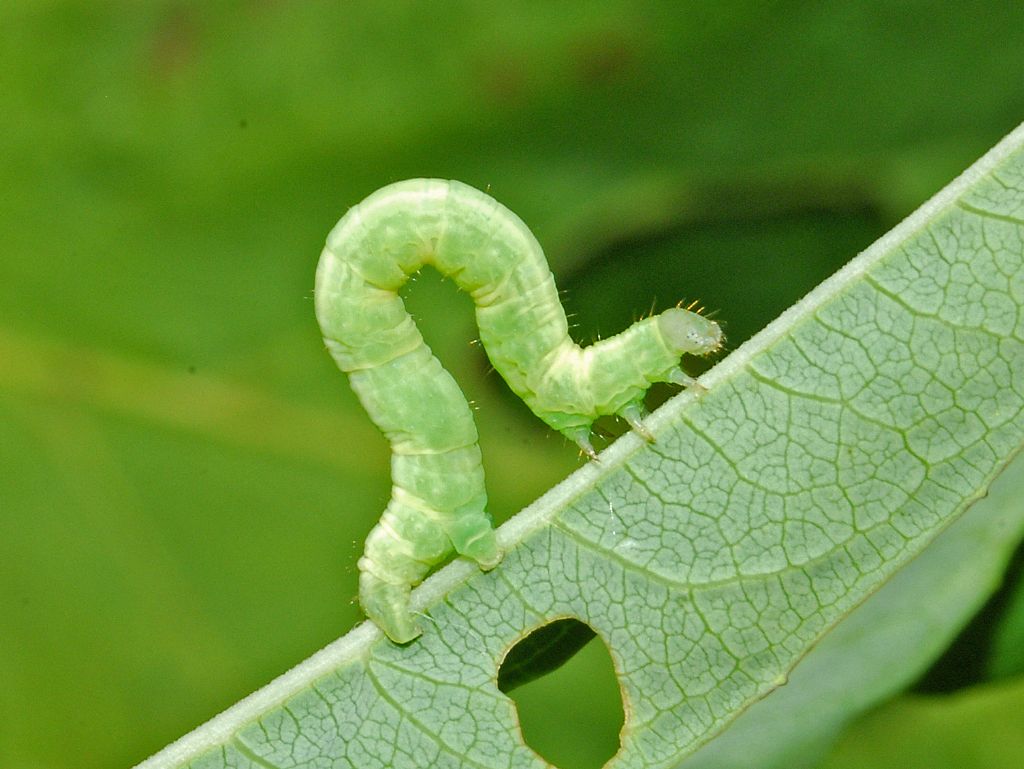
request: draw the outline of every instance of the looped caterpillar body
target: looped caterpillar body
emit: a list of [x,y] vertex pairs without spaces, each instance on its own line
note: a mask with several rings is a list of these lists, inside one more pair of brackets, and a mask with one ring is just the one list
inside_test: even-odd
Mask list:
[[392,640],[403,644],[421,634],[408,609],[410,588],[454,550],[488,570],[502,559],[488,513],[477,431],[465,396],[425,343],[397,292],[424,265],[432,265],[474,298],[481,343],[497,371],[539,418],[577,443],[589,457],[596,456],[589,437],[592,423],[599,415],[620,414],[641,436],[651,438],[642,424],[644,392],[655,382],[694,383],[678,366],[682,353],[705,354],[720,348],[723,333],[714,321],[679,307],[640,321],[617,335],[583,348],[570,339],[566,317],[541,247],[520,219],[490,196],[456,181],[416,179],[388,185],[349,210],[330,233],[316,272],[315,307],[326,345],[371,418],[392,445],[392,495],[380,521],[369,534],[359,565],[361,606]]

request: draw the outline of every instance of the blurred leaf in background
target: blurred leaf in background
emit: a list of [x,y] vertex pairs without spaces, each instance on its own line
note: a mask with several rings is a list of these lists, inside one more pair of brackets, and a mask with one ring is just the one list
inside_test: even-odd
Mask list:
[[[721,3],[568,2],[564,3],[94,2],[7,0],[0,8],[0,552],[0,761],[4,768],[131,765],[305,657],[358,622],[354,560],[389,491],[387,450],[322,348],[312,311],[312,275],[324,236],[346,208],[385,183],[414,175],[456,178],[490,192],[524,219],[544,244],[582,341],[616,331],[650,308],[695,298],[720,311],[734,347],[873,240],[983,152],[1024,117],[1024,4],[1003,2],[963,9],[935,2]],[[415,284],[408,303],[431,345],[477,405],[492,511],[500,523],[579,463],[574,450],[536,421],[501,384],[477,346],[469,301],[429,274]],[[1008,591],[1000,610],[986,615],[991,659],[977,669],[1018,677],[1022,590]]]

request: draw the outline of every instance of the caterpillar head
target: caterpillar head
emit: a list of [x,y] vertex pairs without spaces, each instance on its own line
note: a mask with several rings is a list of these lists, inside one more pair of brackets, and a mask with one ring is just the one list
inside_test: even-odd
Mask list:
[[719,350],[724,341],[724,335],[719,324],[695,312],[680,308],[672,308],[659,315],[657,320],[659,329],[666,344],[680,355],[685,354],[705,355]]

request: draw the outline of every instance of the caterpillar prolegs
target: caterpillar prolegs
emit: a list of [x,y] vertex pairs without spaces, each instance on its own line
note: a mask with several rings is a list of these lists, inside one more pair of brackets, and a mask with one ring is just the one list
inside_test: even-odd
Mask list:
[[359,562],[361,607],[394,642],[405,643],[421,633],[409,610],[409,590],[454,550],[488,570],[502,559],[489,516],[477,433],[470,409],[458,385],[429,350],[397,293],[409,277],[425,265],[432,265],[474,298],[480,340],[496,370],[539,418],[575,442],[589,457],[597,457],[590,441],[591,425],[599,415],[619,414],[637,433],[651,439],[642,422],[644,393],[654,381],[694,384],[678,365],[682,353],[707,354],[720,348],[723,336],[717,323],[680,307],[639,321],[621,333],[581,349],[569,336],[566,317],[541,247],[520,219],[490,196],[457,181],[416,179],[390,184],[349,210],[329,234],[316,274],[316,312],[328,349],[372,419],[391,444],[393,493],[379,523],[371,531]]

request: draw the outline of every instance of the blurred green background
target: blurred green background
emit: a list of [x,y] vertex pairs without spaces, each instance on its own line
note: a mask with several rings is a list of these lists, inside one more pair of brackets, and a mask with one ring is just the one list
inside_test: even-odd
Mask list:
[[[525,220],[544,244],[582,341],[616,331],[651,309],[698,297],[724,320],[733,348],[903,217],[1024,119],[1024,4],[913,2],[560,2],[132,2],[4,0],[0,13],[0,767],[128,767],[295,664],[357,623],[355,559],[388,494],[388,451],[323,349],[311,307],[313,271],[325,235],[346,208],[387,182],[414,176],[454,177],[492,193]],[[580,463],[575,450],[543,427],[503,386],[476,345],[470,302],[450,285],[428,274],[414,285],[408,302],[430,343],[476,404],[494,516],[503,521]],[[572,700],[546,726],[581,766],[600,766],[602,740],[570,718]],[[586,654],[568,695],[578,694],[606,659]],[[619,718],[612,695],[597,721]]]

